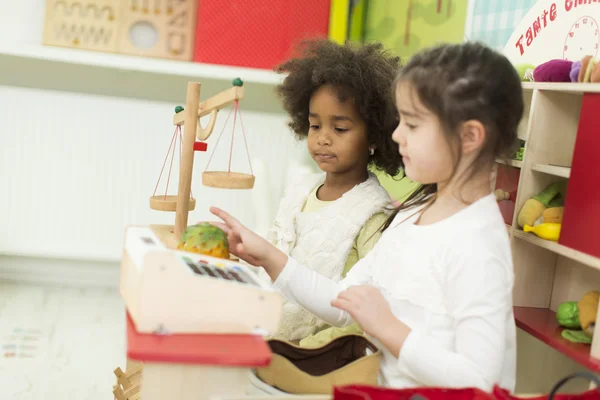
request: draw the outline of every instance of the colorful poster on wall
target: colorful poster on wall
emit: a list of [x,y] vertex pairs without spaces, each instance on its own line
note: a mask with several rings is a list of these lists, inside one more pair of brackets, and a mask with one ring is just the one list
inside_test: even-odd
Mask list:
[[535,5],[522,20],[508,40],[504,49],[504,53],[514,64],[523,63],[538,65],[552,59],[563,59],[571,61],[577,61],[588,55],[597,58],[599,54],[600,40],[599,26],[600,20],[600,2],[587,0],[538,0]]
[[536,2],[538,0],[469,0],[469,8],[467,16],[467,21],[465,29],[465,38],[472,41],[479,41],[497,50],[501,51],[519,23]]
[[421,186],[420,184],[412,181],[406,177],[401,172],[397,177],[392,177],[377,170],[375,173],[380,183],[387,191],[394,202],[403,202],[416,190]]
[[[443,42],[459,43],[463,40],[468,0],[370,0],[367,5],[364,32],[364,41],[380,41],[405,61],[421,49]],[[402,172],[394,178],[377,171],[378,178],[394,200],[402,201],[420,185],[404,177]]]
[[364,20],[366,13],[367,0],[331,0],[330,5],[329,28],[329,39],[341,44],[348,40],[356,42],[361,42],[364,38]]
[[365,27],[365,41],[381,41],[405,61],[421,49],[443,42],[459,43],[463,40],[467,9],[467,0],[372,0],[368,3]]

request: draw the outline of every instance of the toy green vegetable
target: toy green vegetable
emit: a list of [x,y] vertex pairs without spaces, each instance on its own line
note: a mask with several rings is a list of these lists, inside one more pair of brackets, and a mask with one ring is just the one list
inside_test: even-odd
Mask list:
[[557,323],[561,326],[572,329],[581,329],[579,317],[578,302],[573,301],[569,301],[561,304],[559,306],[556,313]]

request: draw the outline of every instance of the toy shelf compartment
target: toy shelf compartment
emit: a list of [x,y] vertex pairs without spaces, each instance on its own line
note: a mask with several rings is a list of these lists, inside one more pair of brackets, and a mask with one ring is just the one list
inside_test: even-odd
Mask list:
[[[581,182],[587,180],[588,171],[581,166],[582,158],[591,158],[580,149],[594,146],[586,141],[592,136],[599,138],[595,149],[600,148],[600,124],[596,135],[590,135],[589,125],[584,120],[590,117],[590,105],[598,100],[589,97],[600,97],[600,84],[562,83],[523,83],[525,112],[519,128],[519,138],[526,141],[522,160],[497,160],[497,172],[493,185],[511,194],[510,199],[499,203],[504,216],[511,245],[515,270],[515,283],[513,294],[515,322],[518,328],[556,351],[545,350],[544,358],[565,356],[573,362],[545,362],[540,359],[536,362],[535,372],[528,371],[528,377],[519,390],[529,392],[548,392],[547,377],[558,369],[563,369],[560,374],[574,372],[573,368],[587,369],[600,374],[600,328],[596,333],[591,344],[572,343],[561,336],[563,328],[558,325],[555,313],[559,305],[566,301],[578,301],[589,290],[600,290],[600,257],[588,248],[583,250],[572,240],[568,243],[561,242],[567,218],[583,218],[575,212],[581,200]],[[558,241],[545,240],[531,233],[524,232],[517,222],[518,213],[528,199],[544,190],[550,183],[568,180],[562,233]],[[589,192],[600,205],[600,190]],[[590,171],[594,180],[600,172]],[[522,348],[521,353],[530,351]],[[571,227],[569,234],[574,234]]]
[[523,96],[524,108],[523,117],[519,125],[517,134],[519,139],[526,141],[528,137],[530,124],[530,118],[532,106],[533,96],[533,91],[529,90],[523,90]]
[[530,233],[526,233],[519,228],[514,230],[513,227],[509,227],[511,233],[514,237],[527,242],[539,248],[543,248],[556,254],[570,259],[597,270],[600,270],[600,259],[552,241],[540,238]]
[[578,343],[573,343],[561,337],[562,328],[558,325],[555,312],[549,309],[529,307],[514,307],[516,326],[581,365],[594,372],[600,373],[600,360],[591,356],[589,345]]
[[[590,252],[590,247],[580,248],[574,239],[577,235],[573,233],[573,222],[565,224],[573,219],[574,211],[578,205],[576,200],[568,208],[569,200],[565,201],[565,219],[560,240],[556,242],[540,239],[532,233],[525,233],[517,223],[518,212],[526,201],[543,190],[551,183],[563,181],[567,182],[566,199],[581,197],[581,190],[576,186],[571,185],[572,167],[578,132],[587,130],[587,138],[580,138],[580,147],[590,145],[600,145],[600,140],[596,143],[590,142],[589,136],[599,136],[594,132],[590,134],[587,126],[579,124],[582,113],[584,94],[591,94],[600,98],[600,84],[572,84],[524,83],[524,93],[531,93],[531,108],[524,118],[528,120],[527,140],[523,160],[520,164],[520,171],[515,210],[511,227],[511,233],[514,237],[592,267],[600,269],[599,253]],[[593,172],[580,168],[578,178]],[[591,104],[596,104],[598,99],[592,99],[595,103],[588,102],[588,111]],[[570,239],[563,241],[563,235],[568,235]]]
[[[524,110],[524,114],[522,119],[518,127],[518,132],[517,134],[519,139],[526,142],[529,130],[529,125],[533,93],[533,91],[524,89],[523,92]],[[521,168],[523,163],[519,160],[513,159],[497,159],[496,163],[513,167],[517,168]]]

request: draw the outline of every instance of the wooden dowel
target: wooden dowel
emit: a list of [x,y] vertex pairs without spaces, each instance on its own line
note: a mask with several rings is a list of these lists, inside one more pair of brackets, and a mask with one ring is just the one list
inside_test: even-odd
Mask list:
[[188,218],[194,155],[194,146],[196,131],[198,120],[198,113],[200,93],[200,83],[196,82],[189,82],[187,87],[186,108],[183,112],[179,113],[185,115],[185,125],[182,146],[182,151],[176,210],[176,217],[174,234],[178,241],[187,226]]

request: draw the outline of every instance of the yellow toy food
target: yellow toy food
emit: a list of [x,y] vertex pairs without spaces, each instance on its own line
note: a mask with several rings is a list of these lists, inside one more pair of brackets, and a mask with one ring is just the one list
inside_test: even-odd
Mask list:
[[600,291],[588,291],[582,298],[578,303],[579,315],[579,319],[582,330],[590,337],[592,337],[596,319],[598,309],[598,305],[600,300]]
[[558,241],[560,234],[561,224],[555,223],[543,223],[535,226],[525,225],[524,228],[524,232],[531,232],[543,239],[555,241]]
[[590,55],[587,55],[582,58],[581,62],[581,66],[580,70],[578,74],[577,81],[583,83],[595,83],[600,82],[600,63],[598,63],[594,57]]
[[[518,225],[522,227],[526,225],[533,226],[542,223],[562,223],[562,209],[564,205],[564,201],[566,194],[566,189],[567,181],[562,180],[549,185],[541,192],[527,200],[522,207],[518,215],[517,220]],[[547,213],[548,219],[545,218],[544,211],[551,210]],[[560,208],[561,210],[553,210],[555,208]]]
[[564,211],[564,207],[551,207],[553,208],[549,208],[545,209],[542,215],[544,224],[545,223],[556,223],[560,224],[562,221]]
[[184,251],[192,252],[225,259],[230,258],[228,241],[227,236],[223,230],[208,223],[200,223],[186,228],[181,237],[177,249]]
[[524,227],[528,225],[533,226],[535,222],[543,213],[546,208],[547,207],[538,200],[534,198],[526,200],[518,216],[518,225]]

